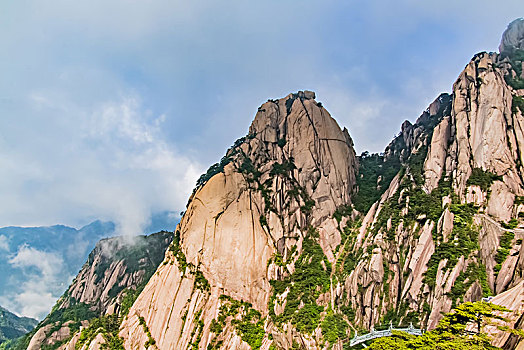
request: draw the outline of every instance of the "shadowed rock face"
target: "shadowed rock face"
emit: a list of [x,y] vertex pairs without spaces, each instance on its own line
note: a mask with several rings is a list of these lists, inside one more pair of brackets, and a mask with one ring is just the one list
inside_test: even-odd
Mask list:
[[516,49],[524,49],[524,18],[519,18],[510,23],[507,28],[504,32],[499,47],[499,52],[510,52]]

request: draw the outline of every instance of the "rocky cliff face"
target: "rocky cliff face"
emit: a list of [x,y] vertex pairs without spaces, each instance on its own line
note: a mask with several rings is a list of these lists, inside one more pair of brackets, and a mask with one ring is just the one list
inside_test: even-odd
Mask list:
[[524,18],[520,18],[515,20],[509,24],[507,30],[503,34],[501,42],[499,46],[499,51],[502,53],[511,52],[517,49],[524,49]]
[[[517,264],[522,234],[521,229],[510,229],[506,227],[519,225],[520,199],[523,193],[522,170],[522,112],[511,108],[517,92],[505,83],[503,70],[497,68],[498,55],[484,53],[475,56],[454,85],[454,96],[443,109],[440,100],[435,101],[414,126],[406,127],[401,136],[406,144],[414,143],[409,157],[383,197],[368,213],[358,236],[356,247],[369,250],[368,263],[361,261],[345,283],[352,301],[362,312],[356,316],[365,324],[371,325],[379,322],[393,308],[400,320],[412,311],[427,316],[419,321],[431,328],[435,326],[442,312],[448,312],[456,302],[480,299],[483,293],[493,295],[515,286],[522,279]],[[509,252],[499,253],[502,239],[511,247]],[[426,116],[437,119],[428,124],[422,119]]]
[[[358,256],[359,263],[341,283],[340,295],[356,312],[355,321],[368,327],[389,322],[402,323],[413,322],[428,328],[434,328],[444,312],[448,312],[458,303],[465,301],[478,301],[482,296],[499,295],[493,300],[516,311],[510,317],[513,327],[522,314],[522,263],[523,259],[522,200],[524,192],[522,161],[523,133],[521,74],[522,55],[517,45],[524,36],[520,28],[521,20],[512,23],[504,35],[502,47],[514,46],[513,52],[501,55],[484,53],[475,55],[454,84],[451,99],[439,97],[414,125],[404,124],[400,136],[386,149],[386,159],[397,156],[401,158],[402,168],[380,200],[371,207],[364,220],[352,245],[352,252]],[[508,339],[507,335],[496,338],[495,345],[503,346]],[[403,152],[394,152],[399,143]]]
[[[524,184],[522,173],[524,90],[522,84],[522,21],[514,21],[502,37],[501,54],[481,53],[472,58],[453,86],[453,93],[440,95],[414,124],[407,122],[383,154],[356,157],[347,130],[341,130],[311,92],[301,92],[261,105],[247,136],[237,141],[224,158],[201,177],[177,229],[175,243],[123,322],[120,333],[127,349],[157,348],[161,349],[208,348],[238,349],[261,348],[339,348],[355,330],[392,323],[432,327],[457,304],[497,294],[494,301],[513,309],[508,326],[521,328],[523,265],[524,257],[522,219],[524,215]],[[495,332],[495,344],[511,348],[519,340]]]
[[[356,156],[347,129],[342,129],[308,90],[267,102],[260,106],[247,136],[236,141],[219,163],[215,164],[199,180],[163,261],[144,258],[134,250],[108,260],[104,251],[121,251],[121,241],[107,241],[100,245],[33,339],[37,347],[51,339],[63,348],[97,349],[110,344],[128,349],[343,349],[355,331],[390,325],[410,325],[429,329],[434,328],[442,316],[460,303],[494,295],[492,302],[509,307],[507,327],[523,329],[524,265],[524,181],[523,174],[524,130],[523,21],[512,22],[503,36],[500,53],[482,53],[475,55],[455,82],[452,93],[440,95],[414,123],[404,122],[398,135],[381,154]],[[84,318],[70,317],[58,323],[51,322],[54,314],[74,310],[85,304],[93,315],[116,313],[96,320],[82,334],[71,330]],[[124,291],[147,280],[153,274],[128,312],[118,311]],[[508,349],[524,346],[518,338],[491,327],[494,344]],[[169,242],[166,236],[161,238],[163,250]],[[149,251],[150,241],[141,251]]]
[[145,284],[162,260],[166,251],[172,240],[172,233],[166,232],[160,232],[149,236],[127,237],[120,237],[104,239],[98,242],[79,273],[63,296],[59,299],[52,311],[38,326],[28,339],[28,344],[20,344],[20,348],[37,350],[45,347],[51,349],[67,349],[71,338],[81,326],[86,327],[91,319],[100,316],[119,312],[123,298]]
[[[121,334],[125,340],[126,348],[142,348],[149,338],[139,321],[142,317],[159,349],[217,346],[222,343],[225,348],[249,347],[247,335],[238,330],[243,321],[247,327],[260,327],[269,311],[268,306],[272,300],[271,281],[280,280],[294,269],[283,262],[296,260],[310,239],[312,228],[316,228],[315,246],[326,253],[323,270],[335,259],[335,251],[342,240],[333,216],[337,208],[349,206],[355,183],[356,160],[351,139],[346,129],[342,130],[321,105],[314,100],[314,93],[305,91],[289,95],[281,100],[271,100],[260,107],[246,137],[238,140],[221,161],[202,177],[190,200],[185,214],[177,229],[181,242],[165,258],[171,262],[160,267],[134,305],[123,324]],[[270,344],[269,334],[260,328],[262,336],[256,345]],[[249,321],[244,320],[252,311],[255,316]],[[238,310],[227,315],[229,307]]]

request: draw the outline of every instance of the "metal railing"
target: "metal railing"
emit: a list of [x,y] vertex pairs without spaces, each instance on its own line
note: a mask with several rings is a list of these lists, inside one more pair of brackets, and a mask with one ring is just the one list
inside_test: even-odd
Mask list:
[[370,333],[359,336],[356,332],[354,337],[350,341],[350,346],[352,346],[371,340],[382,337],[387,337],[392,335],[394,331],[404,332],[412,335],[421,336],[424,332],[423,330],[413,327],[412,323],[406,328],[393,328],[391,322],[389,328],[385,330],[381,330],[377,331],[372,327]]

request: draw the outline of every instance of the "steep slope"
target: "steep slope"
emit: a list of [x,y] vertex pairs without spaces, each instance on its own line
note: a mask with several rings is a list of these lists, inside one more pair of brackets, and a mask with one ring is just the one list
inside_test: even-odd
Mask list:
[[17,338],[31,331],[38,323],[38,321],[34,319],[25,317],[20,317],[10,312],[4,308],[0,307],[0,344],[8,340]]
[[[341,130],[325,109],[314,100],[314,93],[305,91],[289,95],[281,100],[271,100],[261,106],[250,128],[248,136],[237,141],[220,163],[213,166],[199,181],[177,230],[180,240],[166,256],[166,264],[161,265],[136,302],[123,324],[121,334],[124,338],[126,348],[133,349],[143,348],[153,338],[159,349],[204,348],[224,344],[225,348],[238,348],[252,346],[257,347],[271,342],[262,327],[271,297],[271,281],[288,274],[283,261],[295,260],[305,248],[319,252],[325,251],[327,258],[322,258],[322,271],[329,269],[329,260],[334,261],[334,252],[342,239],[333,216],[337,209],[349,206],[355,183],[356,160],[351,139],[345,129]],[[238,322],[231,322],[233,317],[239,318]]]
[[[513,47],[501,54],[481,53],[475,56],[460,75],[454,85],[452,98],[447,102],[442,100],[442,96],[433,103],[414,126],[405,124],[401,134],[386,150],[386,159],[395,155],[395,145],[402,144],[403,159],[401,169],[379,201],[372,206],[352,243],[352,253],[357,255],[359,262],[343,281],[340,294],[348,306],[356,310],[355,321],[367,328],[379,324],[413,322],[429,328],[435,327],[443,312],[449,312],[458,302],[479,300],[483,296],[505,293],[511,297],[493,299],[514,310],[511,327],[523,313],[523,305],[509,301],[522,299],[522,263],[524,259],[522,220],[524,185],[522,177],[523,121],[523,90],[519,90],[522,79],[522,50]],[[520,25],[521,20],[513,23],[503,37],[502,47],[507,47],[510,42],[522,42],[524,31],[519,29],[520,37],[515,38],[514,25]],[[497,337],[495,345],[502,346],[509,335]],[[510,32],[513,40],[506,39]]]
[[31,334],[20,341],[15,348],[26,349],[64,349],[73,335],[79,330],[80,326],[87,326],[93,318],[119,312],[123,304],[130,304],[129,298],[134,298],[149,279],[162,260],[173,236],[170,232],[163,231],[147,236],[106,238],[98,242],[80,271],[64,294],[57,302],[50,314],[45,318]]
[[[164,261],[132,307],[120,330],[126,349],[238,349],[343,348],[356,330],[413,323],[423,328],[434,329],[443,314],[463,302],[494,296],[493,301],[511,309],[506,327],[522,328],[522,306],[524,215],[523,146],[524,77],[522,69],[524,32],[520,21],[514,21],[503,36],[500,53],[477,53],[455,82],[452,94],[441,94],[413,125],[407,121],[383,154],[355,156],[351,140],[309,92],[301,92],[261,105],[246,137],[235,142],[221,162],[214,165],[199,180]],[[519,339],[493,328],[494,344],[509,349],[518,345]]]
[[[9,302],[8,308],[16,313],[28,315],[39,319],[43,318],[52,306],[52,301],[57,299],[63,293],[64,289],[70,282],[71,277],[76,275],[84,263],[97,242],[106,237],[112,237],[116,235],[114,223],[110,222],[93,221],[89,224],[78,229],[62,225],[34,227],[19,227],[13,226],[0,228],[0,242],[4,243],[0,252],[0,298]],[[143,232],[158,232],[162,230],[172,230],[179,221],[173,212],[164,211],[152,215],[150,224]],[[35,263],[36,266],[25,264],[20,259],[27,255],[35,255],[46,256],[48,260],[53,259],[52,276],[42,270],[45,266]],[[45,290],[34,288],[36,278],[45,279]],[[18,301],[29,298],[28,292],[34,293],[33,302],[31,306]],[[43,293],[49,293],[52,297],[39,299],[38,296]],[[20,298],[23,294],[26,298]]]

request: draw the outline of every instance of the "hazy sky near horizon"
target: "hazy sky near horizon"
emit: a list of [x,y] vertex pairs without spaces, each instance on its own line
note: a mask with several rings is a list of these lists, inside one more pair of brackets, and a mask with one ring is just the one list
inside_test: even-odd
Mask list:
[[380,153],[398,131],[403,120],[414,121],[440,92],[450,92],[454,80],[473,55],[480,51],[496,51],[502,32],[510,21],[524,14],[523,1],[372,1],[246,1],[100,0],[82,1],[56,0],[42,1],[3,1],[0,7],[0,172],[0,226],[48,225],[62,223],[78,227],[94,219],[113,220],[122,233],[139,234],[152,213],[165,210],[182,211],[198,176],[221,157],[234,140],[245,135],[259,105],[270,98],[279,98],[297,90],[311,89],[340,125],[348,128],[358,153],[367,150]]

